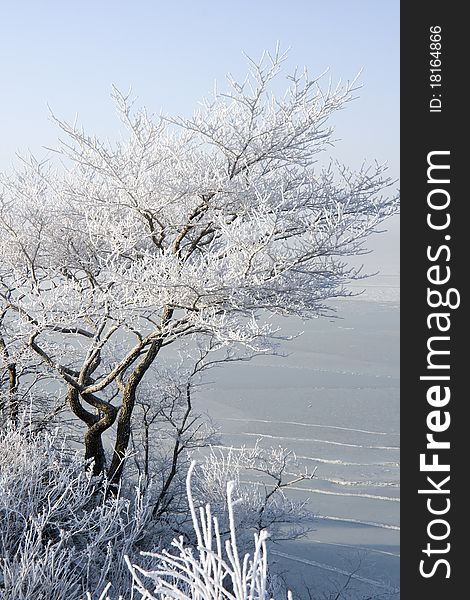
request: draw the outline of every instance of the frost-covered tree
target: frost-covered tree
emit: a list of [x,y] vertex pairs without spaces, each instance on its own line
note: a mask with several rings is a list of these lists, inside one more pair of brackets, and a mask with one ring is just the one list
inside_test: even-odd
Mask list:
[[[272,314],[309,317],[325,314],[330,299],[348,295],[347,285],[362,274],[348,266],[345,257],[363,253],[365,241],[389,215],[397,211],[397,197],[381,195],[390,184],[383,165],[364,166],[356,172],[337,164],[319,167],[316,159],[332,144],[331,116],[352,98],[355,83],[335,87],[296,71],[288,77],[285,92],[277,93],[285,56],[265,54],[259,64],[249,60],[249,75],[241,82],[229,77],[227,91],[215,91],[190,118],[155,117],[144,110],[134,110],[129,98],[114,90],[113,96],[127,133],[114,144],[87,134],[80,126],[55,119],[62,132],[56,163],[25,159],[21,170],[2,179],[0,218],[1,355],[5,372],[3,396],[13,419],[18,415],[18,364],[37,363],[36,371],[55,377],[65,391],[69,409],[86,427],[84,438],[86,457],[94,460],[95,473],[107,471],[112,482],[119,483],[131,441],[132,424],[141,385],[148,380],[157,389],[169,349],[183,350],[190,380],[218,361],[243,359],[271,350],[273,339],[278,335],[269,318]],[[108,465],[102,440],[113,440]],[[191,409],[191,386],[188,382],[185,401]],[[24,386],[31,385],[31,377],[25,369]],[[176,426],[176,440],[185,437]]]

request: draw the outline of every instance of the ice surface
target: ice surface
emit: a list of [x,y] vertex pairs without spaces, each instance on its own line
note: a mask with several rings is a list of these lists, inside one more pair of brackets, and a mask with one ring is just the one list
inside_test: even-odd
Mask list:
[[290,354],[286,357],[264,357],[250,363],[229,366],[214,373],[214,385],[203,392],[202,404],[221,427],[222,445],[252,445],[260,438],[264,445],[280,445],[296,451],[301,463],[311,468],[317,466],[316,479],[298,485],[289,493],[298,498],[310,497],[310,506],[317,517],[313,522],[314,531],[301,541],[277,544],[275,557],[297,596],[305,597],[305,584],[316,594],[324,594],[343,587],[349,573],[354,572],[345,596],[349,599],[383,595],[398,588],[399,581],[399,305],[393,301],[379,301],[369,298],[344,300],[337,304],[339,318],[313,320],[303,324],[292,321],[283,322],[289,331],[304,330],[304,334],[283,346]]

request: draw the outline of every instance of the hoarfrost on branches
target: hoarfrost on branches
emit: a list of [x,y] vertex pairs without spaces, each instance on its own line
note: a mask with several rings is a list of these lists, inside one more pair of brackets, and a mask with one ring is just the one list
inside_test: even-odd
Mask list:
[[[107,487],[83,469],[83,459],[58,432],[36,434],[24,426],[0,432],[0,597],[18,600],[76,600],[104,598],[110,593],[113,599],[134,597],[132,590],[140,592],[144,598],[153,597],[150,592],[144,592],[141,575],[148,575],[160,589],[159,598],[173,597],[170,588],[177,591],[175,597],[184,599],[191,588],[198,598],[203,588],[215,598],[267,598],[266,530],[258,528],[258,519],[264,499],[260,497],[258,504],[246,500],[235,463],[231,471],[236,480],[227,483],[227,472],[217,478],[212,468],[211,498],[202,496],[208,485],[202,469],[196,469],[190,482],[194,464],[189,469],[183,494],[189,519],[180,521],[178,535],[173,544],[179,555],[164,550],[176,533],[152,515],[158,490],[139,484],[120,489],[117,495],[106,494]],[[253,533],[256,539],[252,560],[246,557],[253,544]],[[245,529],[242,541],[235,533],[241,525]],[[206,502],[217,499],[212,509]],[[217,490],[216,479],[225,488]],[[267,515],[272,507],[266,506]],[[251,536],[246,535],[250,526]]]
[[[27,157],[18,173],[3,177],[0,199],[0,296],[1,308],[0,351],[3,367],[4,409],[15,422],[22,388],[31,384],[27,368],[14,371],[16,356],[21,364],[36,363],[37,371],[57,380],[70,409],[84,427],[85,457],[93,459],[95,474],[106,472],[117,487],[130,449],[135,409],[143,381],[159,387],[157,365],[164,363],[168,346],[187,348],[184,360],[193,360],[200,374],[213,361],[245,359],[257,353],[272,352],[277,333],[269,317],[275,314],[309,317],[326,314],[331,298],[348,295],[347,285],[362,276],[360,270],[349,267],[344,257],[364,253],[364,242],[398,207],[397,197],[382,195],[390,183],[383,165],[364,166],[355,172],[337,163],[321,168],[315,160],[333,143],[329,118],[352,99],[356,83],[334,86],[297,71],[288,76],[285,94],[273,93],[282,74],[285,56],[278,52],[273,56],[266,52],[259,64],[248,59],[248,76],[240,82],[229,76],[227,91],[215,91],[190,119],[153,116],[143,109],[135,110],[129,97],[114,89],[113,97],[127,134],[114,144],[86,133],[79,125],[55,119],[61,132],[57,165]],[[113,438],[111,454],[106,456],[103,434]]]
[[[254,535],[254,547],[252,555],[240,553],[237,538],[237,527],[235,517],[234,482],[227,483],[227,509],[229,520],[229,538],[224,540],[219,525],[218,518],[212,515],[210,503],[197,511],[193,500],[191,488],[191,473],[195,463],[190,466],[187,479],[187,492],[193,525],[197,539],[197,548],[186,546],[182,537],[173,540],[173,552],[166,550],[160,553],[147,554],[157,562],[157,566],[148,571],[127,561],[133,576],[135,589],[140,593],[142,599],[155,600],[204,600],[208,598],[234,600],[267,600],[271,597],[268,586],[268,566],[266,542],[269,534],[264,529]],[[144,584],[143,577],[152,580],[151,584]],[[292,598],[289,592],[288,599]]]

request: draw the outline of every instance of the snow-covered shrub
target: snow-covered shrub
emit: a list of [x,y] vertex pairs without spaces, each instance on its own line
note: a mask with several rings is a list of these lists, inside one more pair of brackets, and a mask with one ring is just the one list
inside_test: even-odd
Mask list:
[[[270,524],[278,536],[284,526],[302,518],[302,507],[289,503],[282,493],[291,458],[283,449],[265,451],[259,447],[229,451],[213,450],[200,466],[190,468],[184,493],[174,505],[180,507],[177,513],[161,518],[155,515],[155,504],[161,492],[157,486],[129,482],[115,495],[111,494],[105,480],[94,477],[85,464],[81,452],[72,448],[67,440],[56,432],[33,433],[26,426],[0,432],[0,600],[75,600],[107,598],[129,600],[138,592],[144,598],[170,598],[174,590],[177,598],[215,598],[261,600],[268,597],[265,524]],[[245,485],[244,478],[250,469],[280,481],[260,493],[257,485]],[[148,576],[157,592],[147,592],[142,580]],[[172,541],[173,554],[163,549]]]
[[[218,518],[212,515],[210,504],[196,511],[191,486],[191,475],[196,463],[192,463],[187,476],[187,493],[192,521],[197,541],[196,549],[185,544],[182,536],[172,541],[173,551],[164,550],[160,553],[143,553],[157,561],[150,571],[127,561],[134,580],[134,589],[140,593],[142,600],[224,600],[267,600],[270,596],[268,586],[268,567],[266,543],[269,534],[264,530],[254,534],[254,546],[252,554],[241,554],[237,540],[237,527],[234,510],[237,502],[233,497],[235,486],[234,482],[227,483],[227,509],[229,524],[229,534],[226,540],[222,534]],[[152,583],[144,583],[143,578],[150,579]]]
[[106,489],[102,482],[94,481],[77,452],[67,447],[66,442],[56,434],[47,433],[42,436],[29,435],[26,430],[0,432],[0,598],[19,600],[71,600],[80,598],[85,589],[102,587],[111,579],[117,588],[129,588],[130,578],[123,557],[135,553],[152,528],[150,498],[137,485],[131,500],[122,496],[106,497]]
[[239,545],[252,544],[253,534],[268,528],[271,539],[295,539],[303,536],[308,530],[312,515],[307,509],[308,500],[294,501],[285,494],[286,489],[302,481],[312,479],[315,473],[301,469],[294,453],[281,447],[263,447],[257,442],[253,447],[227,448],[213,447],[195,471],[196,475],[193,486],[195,501],[201,505],[209,503],[217,517],[222,531],[229,531],[229,518],[227,490],[228,484],[232,481],[237,507],[233,515],[239,535]]

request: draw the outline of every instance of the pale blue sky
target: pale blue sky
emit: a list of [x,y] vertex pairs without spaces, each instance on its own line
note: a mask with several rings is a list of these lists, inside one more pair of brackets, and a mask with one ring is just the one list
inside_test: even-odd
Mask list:
[[[361,97],[335,118],[338,143],[336,153],[345,162],[356,165],[365,158],[389,162],[391,175],[398,177],[399,145],[399,0],[299,0],[295,1],[239,0],[235,2],[211,0],[168,2],[145,0],[82,0],[78,2],[62,0],[3,0],[0,5],[0,136],[0,169],[8,170],[15,152],[30,150],[41,157],[41,146],[54,145],[57,132],[48,117],[47,103],[58,116],[72,119],[77,112],[86,129],[112,137],[117,123],[109,96],[111,83],[126,91],[132,85],[133,92],[151,111],[190,114],[197,101],[212,89],[214,80],[221,81],[227,70],[239,75],[245,71],[242,50],[257,58],[264,49],[273,49],[278,39],[284,48],[291,46],[290,65],[308,66],[311,73],[318,74],[329,66],[332,79],[351,79],[363,67]],[[386,271],[397,269],[398,252],[389,257],[397,243],[396,222],[390,234],[378,246],[380,261]]]

